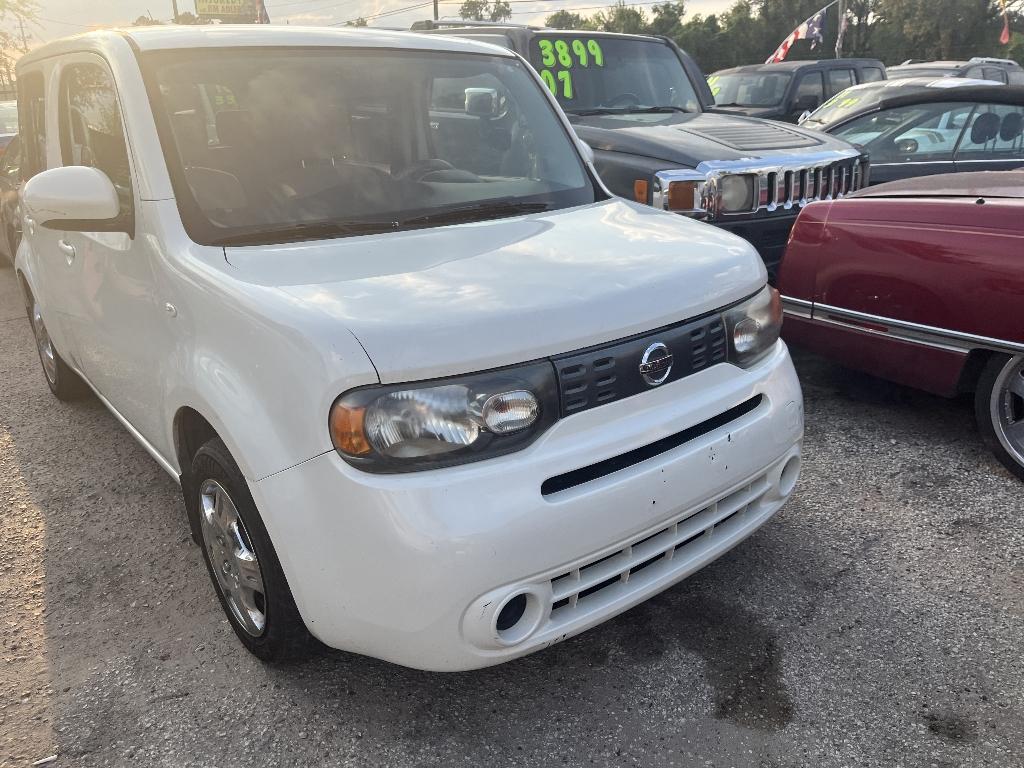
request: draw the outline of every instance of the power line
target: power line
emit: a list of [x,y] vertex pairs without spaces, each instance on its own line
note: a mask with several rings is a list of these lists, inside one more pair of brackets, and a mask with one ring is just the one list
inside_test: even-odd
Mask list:
[[328,26],[341,26],[349,23],[353,23],[361,19],[365,21],[376,19],[399,14],[408,11],[419,9],[433,4],[433,0],[428,0],[417,4],[401,8],[384,11],[371,15],[358,17],[344,21],[332,23]]

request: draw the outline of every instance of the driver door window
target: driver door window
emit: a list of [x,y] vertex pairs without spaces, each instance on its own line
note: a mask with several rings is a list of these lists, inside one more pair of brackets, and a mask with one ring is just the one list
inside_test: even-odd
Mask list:
[[1014,105],[990,104],[980,105],[970,121],[970,126],[964,133],[956,152],[956,162],[1013,161],[1024,161],[1024,108]]
[[954,149],[973,108],[973,104],[942,104],[898,107],[863,116],[847,123],[835,133],[849,142],[866,146],[871,153],[873,164],[951,162]]
[[849,69],[832,69],[828,71],[829,87],[829,92],[830,96],[835,95],[855,84],[853,71]]
[[132,207],[132,187],[130,166],[119,104],[111,76],[106,68],[98,64],[72,64],[64,70],[61,80],[60,109],[59,118],[62,161],[65,166],[80,165],[97,168],[108,176],[117,191],[122,216],[130,214]]
[[810,110],[817,108],[824,100],[824,86],[823,73],[819,71],[806,74],[801,78],[796,90],[794,106],[797,111]]

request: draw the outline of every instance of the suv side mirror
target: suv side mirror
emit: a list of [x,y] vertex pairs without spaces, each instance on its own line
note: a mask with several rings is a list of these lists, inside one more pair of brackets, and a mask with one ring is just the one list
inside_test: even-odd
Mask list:
[[795,113],[801,113],[805,111],[814,111],[820,104],[820,100],[818,96],[811,94],[806,94],[795,100],[792,111]]
[[497,117],[499,109],[499,102],[497,90],[492,88],[465,88],[465,114],[486,118]]
[[42,226],[56,230],[97,232],[102,231],[125,231],[125,223],[119,218],[120,206],[117,191],[107,175],[98,169],[84,166],[67,166],[44,171],[32,177],[25,185],[22,195],[24,207]]

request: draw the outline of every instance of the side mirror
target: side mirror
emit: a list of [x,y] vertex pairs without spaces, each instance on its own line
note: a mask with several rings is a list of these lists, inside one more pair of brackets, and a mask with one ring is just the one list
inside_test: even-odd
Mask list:
[[497,117],[499,110],[499,102],[497,90],[492,88],[465,88],[465,112],[470,115],[487,118]]
[[44,171],[34,176],[25,184],[22,194],[23,204],[29,214],[45,227],[58,230],[95,232],[106,231],[123,231],[126,225],[119,217],[120,205],[116,189],[107,175],[98,169],[84,166],[67,166]]
[[905,155],[910,155],[916,153],[919,148],[919,143],[914,139],[910,138],[898,139],[895,145],[898,154]]
[[814,111],[820,104],[820,100],[817,96],[808,94],[800,97],[795,101],[793,111],[795,112]]

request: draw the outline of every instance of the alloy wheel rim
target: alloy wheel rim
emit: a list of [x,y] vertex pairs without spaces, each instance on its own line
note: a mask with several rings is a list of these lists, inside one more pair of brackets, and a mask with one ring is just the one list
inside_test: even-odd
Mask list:
[[56,383],[56,356],[41,314],[41,309],[38,303],[34,303],[32,311],[32,325],[37,347],[44,373],[51,383]]
[[259,561],[247,532],[235,505],[227,491],[215,480],[205,480],[200,487],[200,516],[203,541],[218,586],[232,614],[246,633],[255,638],[261,636],[266,626],[266,603],[263,577]]
[[1018,464],[1024,465],[1024,355],[1010,360],[997,377],[990,405],[990,413],[997,436],[1000,442]]

